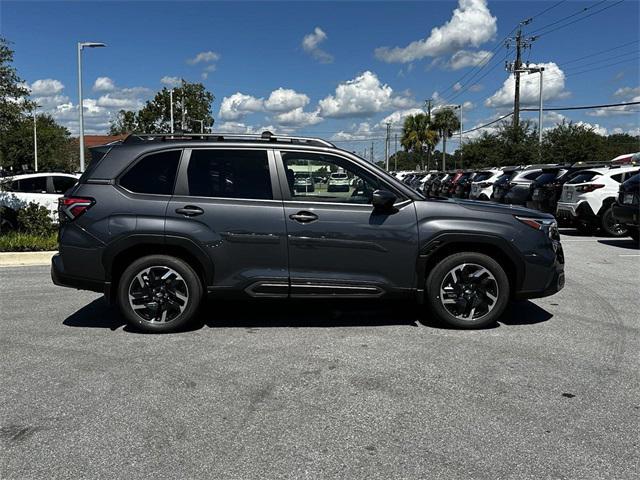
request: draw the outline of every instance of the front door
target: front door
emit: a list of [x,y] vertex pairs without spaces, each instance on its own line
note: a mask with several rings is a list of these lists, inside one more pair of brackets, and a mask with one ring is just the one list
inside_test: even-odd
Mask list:
[[407,293],[414,287],[418,240],[415,207],[410,199],[398,198],[394,213],[376,213],[372,207],[372,192],[377,189],[391,189],[381,178],[347,158],[334,155],[283,150],[276,153],[281,185],[283,189],[285,219],[288,239],[291,296],[379,296],[386,293]]
[[272,151],[263,149],[201,148],[187,149],[179,173],[174,195],[169,202],[165,232],[167,236],[177,235],[195,240],[211,259],[214,273],[213,291],[244,290],[251,295],[288,296],[288,274],[286,236],[283,208]]

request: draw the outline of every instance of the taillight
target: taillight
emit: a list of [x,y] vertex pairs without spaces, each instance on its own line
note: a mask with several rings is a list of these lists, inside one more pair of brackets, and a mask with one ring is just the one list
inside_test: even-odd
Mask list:
[[70,220],[74,220],[84,213],[95,204],[95,199],[84,197],[61,197],[58,201],[59,218],[61,222]]
[[603,184],[586,184],[584,185],[576,186],[575,189],[578,192],[583,193],[587,193],[595,191],[597,189],[605,187],[605,185]]

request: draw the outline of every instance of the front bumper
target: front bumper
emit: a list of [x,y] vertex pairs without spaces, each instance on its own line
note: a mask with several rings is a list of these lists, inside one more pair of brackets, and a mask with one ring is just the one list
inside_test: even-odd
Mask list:
[[564,265],[565,261],[564,254],[561,243],[553,239],[552,250],[542,254],[539,252],[525,255],[525,273],[521,288],[514,294],[515,298],[521,299],[540,298],[552,295],[558,292],[564,287],[565,281]]
[[640,225],[640,206],[628,205],[622,205],[618,203],[615,203],[612,208],[612,211],[614,218],[623,224],[632,226],[636,226]]

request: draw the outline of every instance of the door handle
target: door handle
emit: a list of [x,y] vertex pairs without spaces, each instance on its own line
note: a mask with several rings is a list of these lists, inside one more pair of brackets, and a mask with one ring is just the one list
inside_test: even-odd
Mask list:
[[317,215],[311,212],[305,211],[301,211],[293,215],[292,213],[289,217],[289,218],[300,223],[309,223],[314,221],[318,219]]
[[203,209],[199,207],[190,205],[184,206],[186,207],[176,209],[175,212],[182,215],[190,217],[191,216],[195,216],[200,215],[204,213]]

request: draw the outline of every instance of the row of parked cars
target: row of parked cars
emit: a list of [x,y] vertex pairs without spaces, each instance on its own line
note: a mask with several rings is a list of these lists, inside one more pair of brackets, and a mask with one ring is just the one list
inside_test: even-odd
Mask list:
[[638,215],[640,208],[640,165],[615,166],[608,163],[577,162],[572,164],[513,166],[479,170],[468,170],[417,172],[397,172],[396,176],[406,184],[430,197],[445,197],[489,201],[523,206],[555,215],[561,225],[573,225],[582,232],[590,234],[598,230],[608,235],[618,237],[630,235],[637,241],[639,229]]

